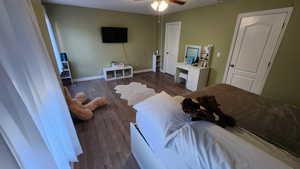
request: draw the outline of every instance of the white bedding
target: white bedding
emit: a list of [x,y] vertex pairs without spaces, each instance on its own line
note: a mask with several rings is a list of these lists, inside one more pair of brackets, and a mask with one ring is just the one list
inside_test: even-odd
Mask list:
[[[222,169],[230,168],[224,164],[227,164],[228,158],[233,158],[238,159],[239,163],[231,164],[236,166],[232,168],[243,169],[240,165],[245,165],[247,169],[258,169],[262,166],[266,169],[274,167],[277,169],[287,168],[285,169],[293,168],[298,169],[300,164],[299,159],[294,158],[293,156],[245,131],[241,131],[240,129],[232,129],[234,134],[234,135],[214,125],[207,122],[195,122],[190,125],[186,125],[180,130],[184,130],[184,132],[178,132],[176,137],[170,140],[166,148],[163,142],[159,141],[157,133],[157,130],[143,113],[138,112],[136,116],[136,123],[140,131],[143,135],[146,141],[154,153],[161,161],[165,165],[166,169],[203,169],[210,169],[208,168],[219,169],[213,165],[225,160]],[[227,149],[229,151],[238,149],[241,151],[236,153],[236,157],[224,156],[221,158],[217,148],[213,147],[218,147],[224,149],[223,144],[228,144]],[[220,133],[215,136],[215,141],[207,139],[203,140],[208,133],[204,132],[202,127],[209,128],[209,133]],[[282,162],[274,158],[279,156],[284,161],[292,167],[290,167]],[[213,146],[217,141],[222,144]],[[262,151],[272,153],[274,157]],[[245,139],[253,144],[246,143],[244,139]],[[253,163],[253,160],[261,161]],[[226,132],[225,136],[221,135],[225,132]],[[241,136],[243,139],[236,138]],[[271,161],[273,162],[266,163],[266,161]],[[204,141],[201,143],[198,141],[200,140]],[[263,151],[258,149],[260,148],[264,149]],[[251,149],[251,151],[247,151],[247,149]],[[200,153],[202,148],[202,155]],[[240,145],[243,148],[239,148]],[[247,157],[242,157],[246,155]],[[215,160],[220,162],[213,161]],[[262,154],[264,155],[257,155]]]
[[172,134],[184,125],[185,125],[185,123],[189,121],[189,116],[186,115],[182,110],[181,106],[173,97],[169,96],[166,92],[162,91],[162,92],[146,99],[143,101],[133,106],[134,109],[143,114],[144,118],[145,118],[152,123],[152,128],[155,128],[156,139],[158,140],[157,143],[165,145],[168,140]]
[[235,135],[227,131],[220,127],[208,122],[200,121],[202,122],[195,122],[189,123],[182,127],[175,137],[172,138],[168,144],[167,147],[173,150],[181,156],[188,166],[189,164],[188,168],[196,169],[292,169],[288,165],[261,150],[255,146],[247,142]]
[[149,119],[145,113],[141,113],[137,112],[136,117],[136,123],[140,132],[141,132],[146,141],[151,149],[154,153],[155,155],[161,162],[165,167],[167,169],[188,169],[187,164],[186,166],[185,162],[177,153],[170,149],[164,147],[164,141],[163,136],[159,134],[160,130],[156,128],[153,124]]
[[[277,154],[280,150],[266,144],[259,144],[259,146],[250,143],[262,143],[262,141],[244,132],[237,133],[237,129],[232,133],[210,123],[202,121],[194,122],[188,122],[181,128],[172,134],[172,137],[169,138],[169,141],[166,145],[164,134],[157,124],[153,115],[149,109],[151,110],[151,107],[147,107],[147,112],[138,112],[136,116],[136,122],[139,129],[155,155],[164,163],[167,169],[285,169],[298,168],[299,164],[295,159],[282,160],[292,162],[292,165],[288,165],[274,157],[276,156],[268,154],[269,153]],[[289,157],[281,152],[282,157]],[[155,116],[160,115],[156,111]],[[244,141],[245,138],[251,141]],[[158,111],[157,106],[155,109]]]

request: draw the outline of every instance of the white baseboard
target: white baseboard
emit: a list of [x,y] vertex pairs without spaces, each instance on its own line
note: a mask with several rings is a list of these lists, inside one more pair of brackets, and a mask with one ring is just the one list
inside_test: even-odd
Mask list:
[[[74,82],[79,82],[93,80],[100,79],[104,79],[104,75],[99,75],[101,76],[97,76],[85,77],[81,78],[73,79]],[[141,73],[150,72],[153,70],[151,69],[144,69],[136,71],[132,72],[135,74]]]
[[81,78],[73,79],[74,82],[88,81],[91,80],[102,79],[105,77],[102,75],[98,76],[85,77]]
[[152,72],[152,69],[144,69],[140,70],[134,71],[134,74],[143,73],[148,72]]

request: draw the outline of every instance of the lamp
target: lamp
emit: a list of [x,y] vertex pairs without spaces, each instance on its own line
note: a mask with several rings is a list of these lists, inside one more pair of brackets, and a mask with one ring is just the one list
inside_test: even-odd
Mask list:
[[162,12],[167,9],[168,5],[169,4],[165,1],[167,0],[155,0],[155,1],[151,3],[151,6],[155,11]]

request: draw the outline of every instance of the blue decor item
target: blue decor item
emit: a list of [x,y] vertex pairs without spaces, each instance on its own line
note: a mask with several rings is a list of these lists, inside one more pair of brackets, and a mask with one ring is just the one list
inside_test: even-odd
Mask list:
[[60,55],[61,57],[61,61],[68,61],[68,58],[66,53],[61,53]]
[[201,50],[201,46],[196,46],[192,45],[194,46],[190,45],[192,46],[186,46],[186,51],[185,55],[186,53],[185,62],[187,64],[191,64],[195,63],[198,59],[197,59],[200,55]]
[[195,58],[192,56],[187,56],[185,61],[187,65],[188,64],[193,64]]

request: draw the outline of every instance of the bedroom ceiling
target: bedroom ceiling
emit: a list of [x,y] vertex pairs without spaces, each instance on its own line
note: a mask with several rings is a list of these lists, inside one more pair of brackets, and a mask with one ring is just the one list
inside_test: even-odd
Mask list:
[[[157,15],[157,14],[150,6],[150,5],[153,0],[42,0],[43,2],[48,3],[53,3],[58,4],[69,5],[85,7],[96,8],[108,10],[121,11],[135,13],[148,14]],[[187,2],[186,4],[182,6],[171,3],[169,5],[168,9],[161,14],[164,14],[171,13],[201,6],[204,6],[218,3],[221,0],[186,0]]]

